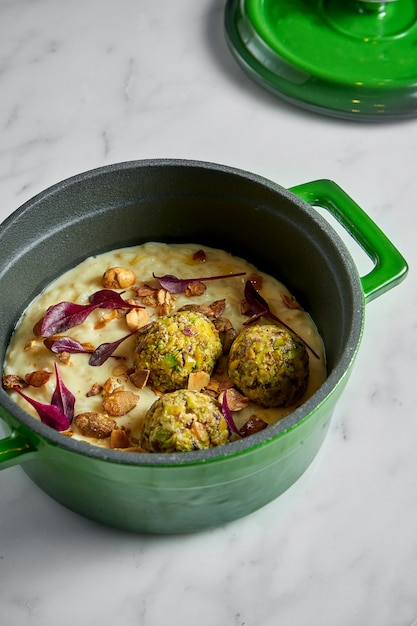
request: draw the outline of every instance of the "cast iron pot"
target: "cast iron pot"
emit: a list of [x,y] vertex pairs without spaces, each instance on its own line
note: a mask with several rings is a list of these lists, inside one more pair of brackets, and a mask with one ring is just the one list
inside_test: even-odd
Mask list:
[[[67,438],[27,414],[0,388],[0,414],[8,426],[6,435],[0,442],[0,468],[21,464],[25,472],[42,490],[75,512],[114,527],[144,533],[174,533],[195,531],[237,519],[264,506],[291,486],[308,468],[324,440],[334,407],[346,383],[362,337],[365,303],[397,284],[407,274],[407,265],[401,255],[368,216],[333,182],[320,180],[288,190],[255,175],[220,165],[182,160],[149,160],[111,165],[72,177],[44,191],[15,211],[0,227],[0,293],[7,295],[0,302],[0,363],[3,359],[16,320],[33,298],[53,279],[91,254],[150,241],[193,242],[221,248],[247,259],[283,281],[313,317],[325,343],[329,377],[315,395],[283,421],[246,439],[207,451],[169,454],[142,454],[105,450]],[[346,247],[332,228],[312,206],[322,206],[330,210],[371,257],[375,266],[369,274],[361,278]]]

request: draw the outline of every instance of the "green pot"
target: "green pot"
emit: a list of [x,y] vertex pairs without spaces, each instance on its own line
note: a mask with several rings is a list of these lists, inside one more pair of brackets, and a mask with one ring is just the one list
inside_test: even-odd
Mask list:
[[[338,186],[329,181],[314,181],[289,190],[253,174],[215,164],[177,160],[148,160],[107,166],[65,180],[27,202],[0,225],[0,291],[8,296],[0,301],[0,361],[4,356],[13,328],[22,311],[49,282],[87,256],[148,241],[191,242],[218,247],[245,258],[283,281],[311,314],[324,340],[328,363],[328,379],[306,403],[281,422],[251,437],[211,450],[186,453],[141,455],[102,449],[66,437],[34,419],[11,400],[5,391],[0,388],[0,414],[11,430],[0,442],[0,469],[21,463],[28,476],[56,501],[85,516],[114,527],[144,533],[175,533],[195,531],[233,520],[255,511],[284,492],[306,471],[323,442],[335,404],[347,382],[363,333],[365,303],[399,283],[407,274],[407,263],[376,225]],[[375,265],[370,273],[361,278],[341,238],[311,205],[327,208],[367,252]]]

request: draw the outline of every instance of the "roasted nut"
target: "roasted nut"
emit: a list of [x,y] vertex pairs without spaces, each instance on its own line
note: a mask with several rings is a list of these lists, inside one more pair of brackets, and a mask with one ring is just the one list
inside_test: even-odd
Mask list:
[[199,261],[197,262],[203,263],[207,261],[206,252],[202,249],[200,249],[194,253],[192,258],[193,258],[194,261]]
[[121,416],[126,414],[134,408],[138,402],[139,396],[132,392],[128,391],[116,391],[104,397],[102,404],[105,411],[112,416]]
[[143,389],[146,385],[148,381],[150,373],[150,369],[136,369],[128,373],[128,377],[130,381],[133,385],[139,389]]
[[119,314],[117,310],[113,309],[108,312],[102,315],[99,320],[95,323],[94,328],[95,330],[99,330],[106,327],[110,322],[118,318]]
[[240,428],[239,432],[242,437],[246,437],[253,434],[259,432],[267,427],[268,425],[264,420],[256,415],[252,415],[244,425]]
[[210,375],[206,372],[200,371],[193,372],[189,375],[187,388],[191,391],[200,391],[206,387],[210,381]]
[[120,388],[120,384],[113,378],[108,378],[104,383],[102,387],[103,396],[104,395],[108,395],[114,392],[118,389],[121,390]]
[[205,292],[207,288],[205,284],[205,283],[198,281],[192,281],[186,289],[184,293],[184,295],[188,297],[192,297],[201,295]]
[[82,435],[89,437],[93,437],[101,439],[109,437],[116,426],[115,420],[100,412],[84,412],[75,416],[72,422]]
[[249,403],[249,398],[243,395],[238,391],[235,388],[231,387],[222,392],[219,397],[219,401],[222,401],[223,394],[226,394],[226,398],[228,407],[229,407],[230,411],[239,411],[247,407]]
[[212,302],[210,305],[196,304],[191,304],[185,305],[177,310],[182,311],[188,310],[189,311],[199,312],[205,315],[211,319],[215,320],[221,316],[224,312],[225,306],[226,301],[223,299]]
[[171,294],[165,289],[159,289],[157,293],[157,311],[160,316],[169,315],[173,311],[175,300]]
[[149,315],[145,309],[139,309],[135,308],[128,311],[125,317],[126,323],[129,330],[134,331],[144,326],[148,323],[149,319]]
[[98,395],[102,392],[103,388],[98,382],[94,383],[90,389],[86,394],[87,397],[92,397]]
[[12,389],[16,387],[20,388],[24,388],[28,386],[28,383],[23,379],[17,375],[13,374],[9,374],[2,377],[2,385],[4,389]]
[[127,434],[125,430],[120,428],[112,430],[110,437],[110,446],[112,449],[119,448],[126,448],[130,445],[129,440]]
[[107,270],[104,274],[102,278],[102,285],[106,288],[121,289],[132,286],[136,281],[136,277],[133,271],[125,268],[119,267],[112,267]]
[[37,370],[39,371],[34,371],[25,375],[25,380],[27,384],[33,387],[41,387],[47,383],[52,376],[51,372],[44,370]]

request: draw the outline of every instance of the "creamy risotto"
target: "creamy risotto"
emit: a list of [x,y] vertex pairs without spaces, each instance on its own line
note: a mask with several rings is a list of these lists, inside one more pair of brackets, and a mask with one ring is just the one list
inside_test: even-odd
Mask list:
[[[159,351],[157,342],[148,331],[160,320],[168,342],[172,338],[169,330],[172,317],[184,310],[203,317],[222,341],[209,358],[210,366],[201,366],[209,349],[200,340],[191,348],[181,348],[184,355],[187,350],[189,370],[180,387],[210,396],[226,415],[230,437],[246,436],[286,416],[315,392],[326,378],[325,356],[321,339],[311,318],[297,303],[282,284],[272,277],[258,271],[253,265],[224,251],[197,245],[170,245],[159,243],[147,243],[140,246],[121,249],[89,258],[57,279],[31,304],[17,324],[5,360],[3,382],[15,401],[36,419],[41,419],[66,435],[99,446],[143,452],[142,445],[145,415],[166,390],[156,383],[161,379],[160,371],[152,377],[152,367],[141,355]],[[289,406],[263,406],[249,399],[229,378],[227,359],[233,340],[246,328],[268,323],[291,330],[304,345],[308,354],[308,370],[301,397]],[[275,317],[272,321],[253,309],[245,296],[245,288],[249,283]],[[172,366],[173,373],[178,367],[168,349],[163,360],[163,367]],[[61,414],[70,415],[68,424],[59,422]],[[196,428],[195,441],[205,437]],[[186,323],[182,335],[192,335]]]

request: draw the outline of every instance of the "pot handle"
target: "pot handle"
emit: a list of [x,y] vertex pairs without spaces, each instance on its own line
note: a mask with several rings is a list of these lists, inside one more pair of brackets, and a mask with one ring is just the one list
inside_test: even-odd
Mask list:
[[[1,439],[0,440],[0,470],[19,464],[23,461],[30,460],[37,451],[37,449],[16,429],[9,425],[10,434]],[[9,424],[9,414],[0,407],[0,419],[4,418],[5,423]]]
[[399,284],[406,276],[408,271],[407,263],[400,253],[386,236],[366,213],[333,181],[321,179],[292,187],[288,190],[313,206],[318,206],[329,211],[361,247],[373,262],[374,266],[370,272],[361,278],[362,287],[366,304],[367,303]]
[[[25,438],[15,431],[13,431],[10,435],[0,440],[0,470],[22,463],[22,455],[27,455],[36,451],[27,441]],[[24,460],[28,460],[32,457],[32,453],[28,456],[26,456]]]

